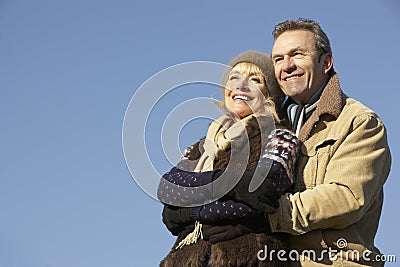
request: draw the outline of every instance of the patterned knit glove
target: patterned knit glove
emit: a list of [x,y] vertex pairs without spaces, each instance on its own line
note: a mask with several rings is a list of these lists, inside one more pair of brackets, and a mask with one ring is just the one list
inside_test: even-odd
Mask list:
[[291,131],[284,129],[275,129],[268,137],[268,141],[257,167],[259,168],[263,168],[267,166],[271,166],[268,177],[275,186],[280,194],[284,194],[290,188],[294,181],[294,168],[298,155],[298,151],[299,141],[295,135]]

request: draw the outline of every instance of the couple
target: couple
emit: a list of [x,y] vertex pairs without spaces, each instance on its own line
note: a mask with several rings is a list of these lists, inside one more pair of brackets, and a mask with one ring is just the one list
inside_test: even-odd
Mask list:
[[[338,77],[333,68],[333,59],[329,40],[317,22],[300,18],[296,21],[288,20],[277,25],[273,31],[274,41],[271,57],[257,52],[246,52],[233,59],[228,65],[232,68],[224,80],[224,99],[223,106],[228,112],[210,125],[205,139],[194,145],[187,151],[178,166],[163,176],[159,188],[159,199],[164,203],[163,221],[172,234],[179,236],[171,251],[162,262],[160,266],[328,266],[383,266],[383,262],[373,261],[380,252],[374,243],[383,203],[383,186],[390,171],[391,159],[384,125],[375,113],[360,103],[344,94],[340,87]],[[195,191],[212,182],[226,181],[225,176],[233,180],[234,186],[227,186],[226,193],[216,199],[213,190]],[[255,191],[249,190],[250,182],[259,178],[261,172],[266,177]],[[262,261],[257,256],[265,247],[276,252]],[[172,192],[168,187],[171,183],[185,190]],[[268,128],[273,117],[277,129],[272,131]],[[179,165],[190,166],[184,171]],[[280,257],[275,253],[282,250]]]

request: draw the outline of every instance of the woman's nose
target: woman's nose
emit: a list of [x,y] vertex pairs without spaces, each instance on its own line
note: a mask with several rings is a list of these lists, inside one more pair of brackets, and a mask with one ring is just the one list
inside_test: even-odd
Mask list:
[[239,91],[249,91],[249,81],[247,77],[241,77],[237,82],[236,86],[235,87],[236,90]]

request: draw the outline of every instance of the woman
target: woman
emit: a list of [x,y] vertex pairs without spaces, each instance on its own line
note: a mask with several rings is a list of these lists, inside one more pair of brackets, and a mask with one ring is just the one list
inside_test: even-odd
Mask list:
[[[174,168],[164,176],[159,185],[158,197],[165,205],[163,212],[163,221],[172,233],[179,236],[172,250],[162,262],[160,266],[283,266],[277,259],[262,262],[257,259],[257,253],[267,245],[269,250],[280,250],[286,248],[284,235],[270,233],[265,213],[272,212],[277,208],[279,196],[289,189],[293,181],[292,170],[297,151],[297,139],[288,131],[279,129],[271,132],[271,123],[281,122],[274,106],[280,107],[283,100],[283,94],[276,84],[270,57],[260,52],[248,51],[237,56],[228,64],[232,68],[224,78],[223,100],[222,107],[226,110],[226,114],[212,123],[209,128],[205,139],[195,144],[185,154],[183,160],[179,163],[179,167],[188,166],[189,171]],[[219,178],[223,172],[218,170],[229,170],[228,177],[242,177],[238,184],[226,194],[218,200],[203,204],[199,194],[187,189],[205,185]],[[246,190],[256,170],[272,168],[267,177],[262,183],[263,188],[269,188],[268,201],[259,201],[257,193],[245,203],[235,201],[235,195],[240,194],[241,190]],[[178,193],[170,190],[168,184],[182,186],[186,189]],[[189,199],[202,205],[188,205]],[[260,208],[261,203],[270,203]],[[244,159],[237,154],[245,154]],[[189,192],[186,196],[184,192]]]

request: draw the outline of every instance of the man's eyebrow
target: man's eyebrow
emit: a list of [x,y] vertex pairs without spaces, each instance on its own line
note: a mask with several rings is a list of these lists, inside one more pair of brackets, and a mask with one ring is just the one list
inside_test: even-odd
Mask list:
[[278,53],[272,54],[272,58],[273,58],[284,55],[290,55],[297,51],[300,51],[305,52],[304,48],[303,48],[299,46],[295,47],[294,47],[289,50],[284,52],[285,53]]

